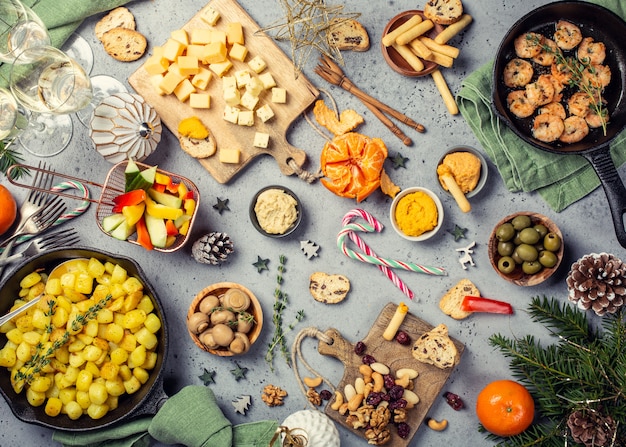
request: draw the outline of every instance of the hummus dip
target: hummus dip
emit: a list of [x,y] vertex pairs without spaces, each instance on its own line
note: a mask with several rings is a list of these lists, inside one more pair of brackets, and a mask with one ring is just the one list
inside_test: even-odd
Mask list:
[[[463,151],[451,153],[445,156],[441,164],[437,170],[439,177],[443,173],[447,173],[451,174],[463,193],[467,194],[475,189],[480,178],[481,172],[481,161],[476,155]],[[440,182],[443,188],[447,191],[447,187],[440,177]]]
[[269,189],[262,192],[258,197],[255,204],[254,209],[259,225],[266,233],[273,234],[285,234],[296,221],[298,216],[298,212],[296,208],[297,202],[295,198],[280,189]]

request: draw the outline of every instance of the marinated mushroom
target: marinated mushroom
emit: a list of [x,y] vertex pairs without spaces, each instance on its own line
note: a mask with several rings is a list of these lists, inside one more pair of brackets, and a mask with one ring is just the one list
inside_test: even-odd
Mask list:
[[209,328],[200,334],[198,338],[199,338],[200,342],[208,349],[218,349],[220,346],[216,343],[212,333],[213,328]]
[[188,319],[187,324],[188,330],[194,334],[199,334],[206,330],[210,325],[210,321],[209,317],[206,313],[200,312],[194,312]]
[[233,341],[230,343],[229,348],[230,351],[235,354],[240,354],[244,353],[248,351],[250,347],[250,342],[247,336],[240,332],[236,332]]
[[237,318],[234,312],[224,309],[220,309],[212,312],[210,316],[210,321],[212,325],[222,324],[226,324],[236,322]]
[[220,302],[218,297],[214,295],[208,295],[203,298],[200,302],[198,307],[199,311],[209,315],[213,312],[214,309],[220,306]]
[[236,331],[246,334],[254,327],[255,321],[254,316],[247,312],[240,312],[237,317],[237,326]]
[[251,303],[250,298],[247,293],[239,289],[232,288],[228,289],[222,298],[222,303],[223,307],[231,309],[236,312],[244,311],[248,309]]
[[211,333],[215,342],[220,346],[228,347],[235,337],[235,333],[233,331],[228,325],[221,323],[214,325]]

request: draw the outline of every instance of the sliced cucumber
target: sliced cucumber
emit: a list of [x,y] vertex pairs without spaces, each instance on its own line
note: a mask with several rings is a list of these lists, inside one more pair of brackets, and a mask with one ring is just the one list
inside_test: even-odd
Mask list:
[[125,216],[120,213],[116,213],[103,218],[101,224],[102,227],[105,232],[109,233],[118,227],[125,220]]
[[135,179],[141,172],[134,160],[129,159],[125,171],[125,192],[130,191],[129,186],[133,183]]
[[126,184],[126,191],[130,191],[140,189],[146,190],[153,186],[155,179],[157,169],[156,165],[140,172],[139,174],[134,177],[130,184]]
[[154,247],[162,248],[166,247],[167,241],[167,231],[166,227],[165,220],[160,218],[156,218],[147,214],[144,215],[147,229],[152,243]]
[[147,191],[150,197],[156,202],[169,207],[174,208],[181,208],[182,204],[182,200],[177,196],[163,192],[158,191],[150,187]]
[[119,240],[123,240],[124,241],[128,239],[136,230],[136,225],[129,225],[125,218],[124,221],[109,233],[113,237]]

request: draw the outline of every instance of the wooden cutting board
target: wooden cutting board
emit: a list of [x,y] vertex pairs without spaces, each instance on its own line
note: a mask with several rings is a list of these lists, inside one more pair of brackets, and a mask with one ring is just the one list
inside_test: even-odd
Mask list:
[[[240,22],[244,28],[245,46],[250,50],[244,62],[232,60],[233,65],[228,74],[232,74],[239,70],[249,68],[246,62],[258,54],[267,62],[267,71],[271,72],[278,86],[287,89],[287,102],[283,104],[274,104],[270,102],[271,91],[263,92],[258,106],[268,103],[276,115],[264,124],[255,116],[255,125],[251,127],[236,125],[222,119],[224,104],[221,79],[214,76],[206,90],[211,96],[211,104],[209,109],[193,109],[186,103],[181,103],[173,94],[165,96],[159,95],[151,83],[147,72],[141,66],[129,78],[130,85],[156,110],[165,126],[176,136],[180,120],[195,115],[199,117],[215,137],[218,149],[223,148],[239,148],[241,152],[241,159],[239,164],[226,164],[219,161],[217,155],[199,161],[219,183],[227,183],[254,159],[263,154],[267,154],[275,158],[281,171],[287,176],[295,173],[288,163],[291,159],[301,168],[306,160],[306,152],[289,144],[286,138],[286,132],[291,124],[319,95],[318,91],[301,73],[296,79],[293,63],[268,35],[261,32],[259,26],[235,0],[212,0],[209,4],[220,13],[221,17],[214,28],[225,30],[229,22]],[[270,134],[270,142],[267,150],[252,146],[256,130]],[[200,10],[182,28],[188,31],[194,28],[211,28],[200,17]],[[181,151],[181,156],[189,156]]]
[[[395,427],[391,427],[391,442],[385,445],[396,447],[406,447],[410,442],[424,420],[433,403],[438,399],[444,399],[442,390],[452,372],[453,368],[443,370],[431,365],[422,363],[414,359],[411,353],[413,342],[425,332],[431,330],[433,326],[413,315],[409,312],[400,328],[409,334],[412,341],[410,345],[404,346],[394,340],[390,341],[385,340],[382,335],[394,314],[397,307],[395,303],[388,303],[383,309],[363,341],[367,347],[366,354],[371,354],[377,361],[387,365],[393,373],[401,368],[411,368],[417,370],[419,374],[414,381],[415,386],[414,391],[420,398],[420,402],[413,408],[408,411],[408,423],[411,429],[409,437],[405,439],[400,438],[397,434]],[[323,355],[333,356],[341,361],[344,366],[344,373],[337,389],[343,391],[346,384],[354,384],[357,377],[362,377],[358,370],[362,363],[361,356],[356,355],[354,351],[354,345],[348,341],[335,329],[329,329],[324,333],[333,339],[333,344],[328,344],[322,341],[318,342],[318,351]],[[325,409],[325,413],[332,419],[344,426],[360,437],[364,437],[364,431],[354,429],[345,422],[346,418],[331,408],[332,399]],[[462,343],[451,337],[456,347],[460,358],[465,348]]]

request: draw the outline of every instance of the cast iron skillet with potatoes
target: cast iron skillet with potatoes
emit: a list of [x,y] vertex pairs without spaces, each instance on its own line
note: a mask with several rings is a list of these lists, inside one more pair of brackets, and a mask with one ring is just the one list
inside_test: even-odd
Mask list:
[[[51,428],[69,431],[86,431],[105,427],[130,417],[156,413],[158,406],[166,397],[163,388],[163,367],[168,347],[168,334],[166,321],[162,305],[140,266],[132,259],[85,247],[74,247],[76,248],[52,250],[24,261],[16,267],[0,286],[0,315],[8,312],[20,290],[20,282],[23,277],[37,269],[44,269],[48,273],[57,265],[69,259],[93,257],[103,262],[107,261],[121,265],[127,271],[129,276],[136,276],[144,286],[144,293],[152,299],[156,312],[162,324],[158,334],[157,363],[154,369],[150,371],[149,379],[135,394],[120,397],[118,409],[110,410],[102,419],[94,420],[85,414],[75,421],[62,414],[52,418],[44,413],[44,406],[34,407],[28,403],[24,391],[18,395],[11,386],[9,371],[5,368],[0,369],[0,391],[15,416],[24,422],[31,423]],[[6,338],[4,334],[0,334],[0,345],[4,345]]]

